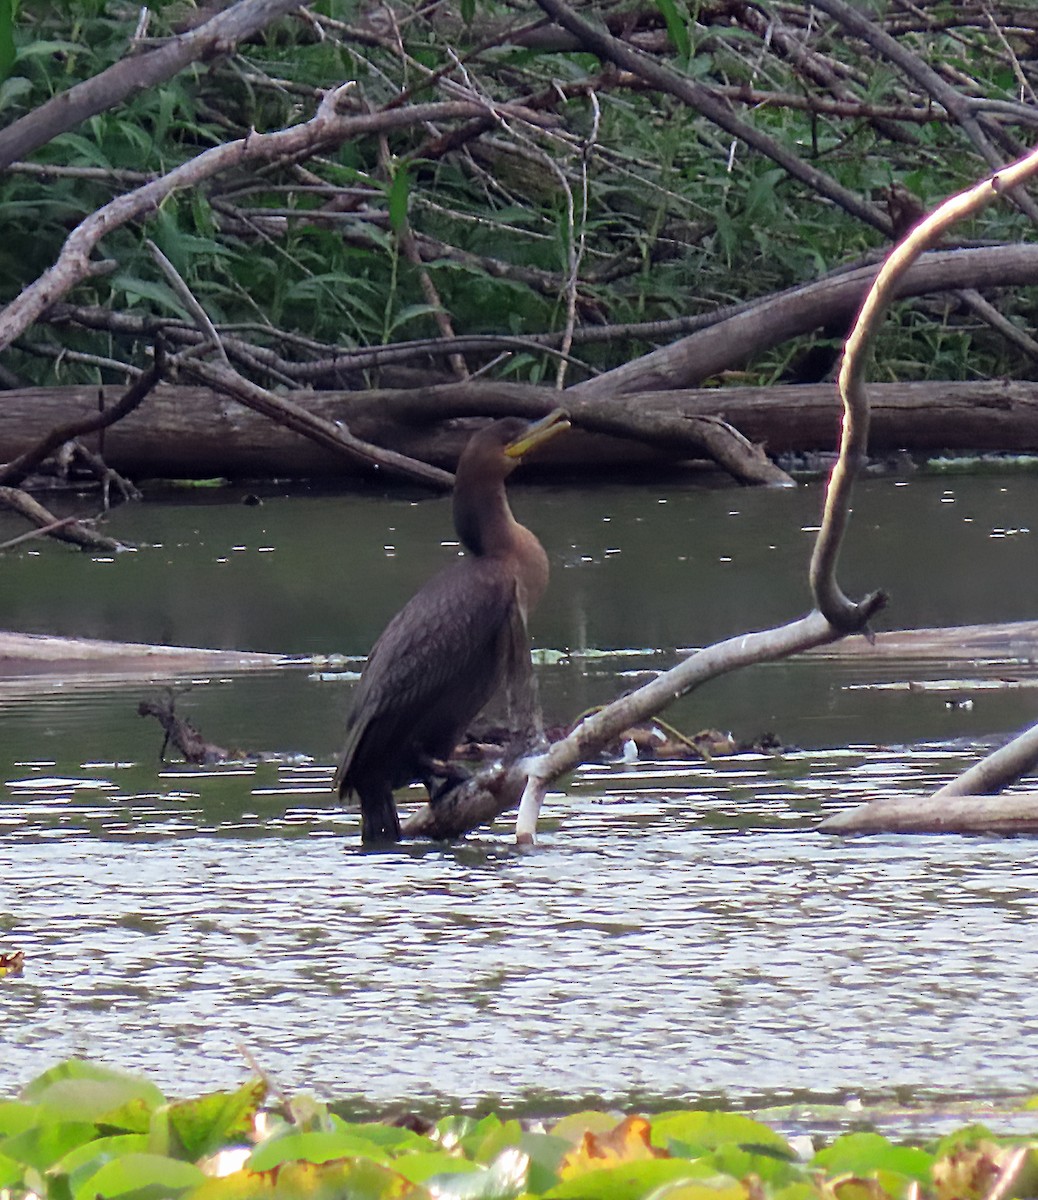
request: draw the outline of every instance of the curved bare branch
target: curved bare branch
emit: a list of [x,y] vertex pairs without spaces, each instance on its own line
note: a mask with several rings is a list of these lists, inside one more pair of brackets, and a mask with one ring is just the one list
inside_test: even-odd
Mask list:
[[839,388],[844,404],[840,457],[830,479],[822,522],[810,564],[810,583],[818,609],[839,629],[860,628],[868,610],[876,605],[878,593],[857,602],[850,601],[840,588],[835,575],[843,533],[848,520],[851,491],[867,447],[870,410],[864,377],[875,335],[896,293],[900,281],[924,251],[933,245],[957,222],[977,212],[992,200],[1038,174],[1038,149],[991,177],[949,199],[913,229],[889,255],[868,294],[847,343],[839,377]]

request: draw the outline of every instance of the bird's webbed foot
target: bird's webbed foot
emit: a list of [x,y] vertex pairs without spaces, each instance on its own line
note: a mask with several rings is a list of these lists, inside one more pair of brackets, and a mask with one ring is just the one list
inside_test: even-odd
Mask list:
[[427,757],[423,761],[421,779],[428,793],[430,804],[435,805],[453,790],[472,777],[472,772],[459,763]]

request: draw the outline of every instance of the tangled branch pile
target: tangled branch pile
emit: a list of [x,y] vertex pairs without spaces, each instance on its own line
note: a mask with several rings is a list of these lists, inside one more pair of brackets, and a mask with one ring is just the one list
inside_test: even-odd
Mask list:
[[[664,419],[644,394],[695,387],[729,371],[752,383],[825,378],[878,259],[927,207],[1024,152],[1038,126],[1038,15],[1028,0],[759,3],[725,0],[600,3],[378,3],[365,6],[246,0],[196,10],[172,3],[138,11],[115,0],[76,0],[68,5],[22,7],[13,31],[18,54],[0,92],[0,191],[9,233],[3,244],[0,383],[8,389],[60,384],[124,384],[142,375],[159,334],[169,351],[167,371],[261,407],[273,393],[307,403],[306,388],[350,391],[392,423],[492,410],[547,411],[546,387],[568,386],[578,425],[714,454],[710,426]],[[1035,202],[1024,192],[975,221],[968,237],[921,262],[913,295],[882,334],[880,379],[1028,378],[1038,347],[1025,331],[1033,307]],[[324,443],[371,462],[368,448],[325,419]],[[505,392],[502,382],[541,386]],[[173,265],[164,271],[148,241]]]

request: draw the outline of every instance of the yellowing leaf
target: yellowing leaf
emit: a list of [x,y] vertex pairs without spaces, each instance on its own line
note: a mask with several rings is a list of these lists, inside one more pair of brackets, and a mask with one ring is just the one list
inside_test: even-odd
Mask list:
[[217,1179],[210,1179],[191,1193],[191,1200],[341,1200],[348,1196],[352,1200],[429,1200],[430,1193],[422,1187],[414,1185],[385,1166],[365,1160],[337,1160],[317,1164],[301,1161],[286,1162],[262,1172],[245,1170]]
[[590,1170],[584,1175],[562,1181],[543,1194],[542,1200],[643,1200],[647,1197],[656,1196],[663,1187],[680,1183],[696,1183],[695,1164],[678,1159],[666,1158],[613,1164],[607,1169]]
[[842,1177],[829,1182],[828,1189],[835,1200],[889,1200],[890,1195],[876,1178],[866,1178],[852,1175]]
[[665,1186],[654,1193],[654,1200],[746,1200],[750,1193],[744,1184],[730,1180],[719,1180],[716,1185],[707,1182],[680,1180],[673,1184]]
[[608,1132],[596,1133],[589,1130],[585,1131],[578,1146],[563,1158],[559,1171],[559,1179],[568,1179],[585,1174],[589,1171],[624,1163],[669,1157],[666,1151],[654,1147],[651,1143],[651,1125],[644,1117],[635,1115],[627,1118]]
[[1001,1147],[990,1141],[981,1141],[971,1145],[959,1147],[935,1163],[932,1170],[934,1189],[939,1200],[976,1200],[987,1195],[999,1177],[1008,1159],[1013,1153],[1013,1147]]
[[169,1124],[175,1132],[187,1158],[194,1160],[213,1153],[227,1143],[245,1141],[252,1132],[257,1110],[266,1097],[267,1086],[264,1080],[258,1078],[251,1080],[233,1092],[214,1092],[196,1099],[178,1102],[169,1106]]
[[25,955],[23,951],[17,951],[8,953],[0,953],[0,979],[10,974],[21,974],[24,965]]

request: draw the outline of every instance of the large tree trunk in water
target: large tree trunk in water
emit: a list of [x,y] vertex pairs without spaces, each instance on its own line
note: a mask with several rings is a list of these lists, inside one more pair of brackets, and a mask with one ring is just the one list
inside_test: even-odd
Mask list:
[[[199,387],[161,386],[135,412],[87,443],[101,452],[109,466],[131,477],[348,477],[359,474],[356,466],[215,392]],[[870,447],[875,455],[899,451],[1038,451],[1038,382],[999,382],[874,384]],[[295,392],[292,399],[324,418],[344,422],[356,436],[444,467],[452,468],[471,428],[444,425],[443,417],[497,415],[512,411],[529,417],[558,403],[561,395],[548,388],[475,382],[409,390],[354,392]],[[662,429],[675,418],[721,417],[752,442],[763,444],[769,453],[835,450],[841,408],[832,383],[645,393],[595,403],[573,396],[576,420],[593,428],[620,428],[625,411],[639,414],[641,434],[658,414]],[[99,388],[63,387],[0,393],[0,461],[10,461],[53,426],[98,409]],[[538,471],[650,466],[688,460],[688,449],[666,450],[666,436],[651,444],[579,429],[552,445],[533,467]],[[106,403],[113,403],[123,388],[105,388]]]

